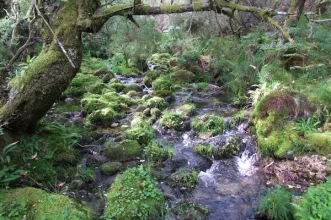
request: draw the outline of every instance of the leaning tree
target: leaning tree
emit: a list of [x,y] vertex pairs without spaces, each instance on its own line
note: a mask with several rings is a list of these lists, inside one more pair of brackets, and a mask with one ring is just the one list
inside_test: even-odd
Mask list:
[[[234,18],[236,11],[249,12],[253,13],[263,18],[281,32],[286,39],[294,44],[296,44],[287,32],[277,21],[272,18],[278,13],[270,8],[263,9],[256,7],[246,6],[242,4],[224,0],[195,1],[194,3],[164,5],[156,7],[144,4],[140,1],[136,0],[128,4],[120,4],[109,6],[101,5],[100,0],[33,0],[33,10],[35,17],[39,22],[40,27],[43,40],[43,46],[41,52],[31,64],[22,76],[18,76],[10,81],[9,86],[10,92],[6,93],[6,102],[0,102],[0,119],[2,127],[6,129],[9,133],[21,134],[33,130],[36,124],[46,113],[52,106],[69,84],[79,70],[82,60],[82,32],[94,33],[98,32],[109,18],[116,16],[125,16],[131,19],[133,15],[150,15],[178,13],[197,11],[209,11],[213,10],[228,16]],[[292,12],[296,9],[291,8]],[[297,2],[302,0],[293,0]]]

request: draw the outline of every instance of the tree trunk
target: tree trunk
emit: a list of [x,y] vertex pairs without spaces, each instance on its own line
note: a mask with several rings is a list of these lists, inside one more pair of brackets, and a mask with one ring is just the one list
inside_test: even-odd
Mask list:
[[58,45],[53,35],[44,23],[42,25],[42,31],[44,43],[41,53],[33,62],[25,72],[23,76],[14,78],[9,84],[11,88],[7,103],[0,108],[0,117],[4,128],[11,131],[20,132],[25,132],[33,130],[36,124],[46,113],[52,106],[55,101],[59,98],[61,94],[67,87],[80,68],[82,57],[82,51],[81,32],[76,25],[76,21],[78,17],[78,8],[75,1],[69,1],[52,16],[55,18],[51,24],[52,28],[68,53],[71,59],[75,63],[75,68],[72,67]]

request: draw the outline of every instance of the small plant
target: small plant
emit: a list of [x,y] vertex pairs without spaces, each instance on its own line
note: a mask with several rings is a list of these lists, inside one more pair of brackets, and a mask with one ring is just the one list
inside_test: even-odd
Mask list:
[[223,118],[219,116],[213,115],[202,115],[204,116],[200,116],[193,119],[191,125],[193,129],[199,132],[211,132],[213,136],[214,135],[217,135],[222,134],[224,129],[225,129],[225,123]]
[[145,169],[141,166],[138,168],[132,168],[128,169],[122,174],[117,176],[109,192],[108,192],[106,209],[104,215],[104,219],[158,219],[163,211],[163,205],[164,199],[162,193],[156,187],[157,183]]
[[310,187],[307,192],[303,195],[302,199],[297,203],[299,204],[294,204],[295,210],[294,212],[297,219],[309,220],[312,219],[331,219],[331,179],[329,178],[326,183],[320,184],[314,187]]
[[161,125],[166,128],[171,129],[175,129],[173,130],[179,131],[183,130],[185,127],[185,122],[184,124],[185,118],[185,116],[181,113],[173,111],[165,110],[167,111],[164,111],[162,116],[159,121],[160,125]]
[[198,173],[196,170],[192,170],[190,171],[179,171],[172,175],[168,180],[169,185],[173,187],[176,187],[182,190],[192,190],[197,186],[198,182]]
[[182,220],[202,220],[206,219],[207,215],[209,214],[209,210],[201,205],[188,202],[184,201],[179,202],[174,208],[172,208],[173,213],[174,213]]
[[14,201],[9,203],[7,202],[1,202],[0,205],[0,218],[3,219],[14,219],[19,218],[19,217],[24,215],[27,211],[26,203],[24,202],[22,202]]
[[213,155],[214,150],[214,146],[210,144],[200,144],[194,147],[194,152],[195,152],[200,155],[206,157],[211,158]]
[[306,120],[301,118],[301,119],[298,120],[296,124],[296,128],[297,132],[301,135],[305,135],[308,132],[312,132],[310,131],[317,132],[317,128],[316,128],[320,123],[318,120],[317,122],[311,117]]
[[154,141],[153,140],[145,149],[145,157],[150,161],[157,162],[155,163],[160,163],[164,161],[173,156],[173,148],[169,147],[165,147],[158,143]]
[[91,182],[95,180],[95,170],[93,168],[87,167],[83,167],[80,165],[78,166],[77,167],[77,174],[79,178],[86,182]]
[[291,193],[279,185],[276,185],[275,188],[268,190],[267,194],[264,196],[260,202],[259,207],[259,211],[265,214],[268,218],[272,219],[276,219],[287,220],[293,219],[292,216],[293,208],[292,210],[291,197],[292,197]]

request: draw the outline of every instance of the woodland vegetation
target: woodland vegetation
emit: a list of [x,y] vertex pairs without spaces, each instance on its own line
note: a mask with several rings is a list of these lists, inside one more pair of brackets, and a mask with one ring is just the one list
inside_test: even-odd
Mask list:
[[168,0],[0,0],[0,219],[253,219],[331,219],[331,56],[331,0],[273,0],[261,1],[239,0]]

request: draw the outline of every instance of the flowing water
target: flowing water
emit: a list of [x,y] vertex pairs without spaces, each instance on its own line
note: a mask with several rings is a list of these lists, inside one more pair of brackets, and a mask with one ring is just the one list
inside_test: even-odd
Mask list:
[[[257,147],[254,138],[241,129],[239,124],[235,129],[228,128],[225,133],[217,136],[206,139],[200,139],[194,131],[178,132],[163,130],[157,123],[153,125],[157,132],[157,140],[174,147],[174,154],[173,161],[167,162],[163,170],[165,176],[169,174],[170,167],[173,167],[172,162],[182,161],[177,169],[195,169],[199,171],[198,177],[199,183],[197,187],[191,192],[185,192],[181,193],[166,186],[166,183],[162,182],[160,188],[169,192],[174,197],[168,206],[173,206],[184,198],[188,201],[204,205],[211,211],[208,218],[212,220],[221,219],[254,219],[258,199],[265,188],[265,180],[262,174],[258,172],[257,164],[258,160]],[[169,108],[175,108],[187,102],[191,102],[195,104],[197,108],[197,115],[208,114],[216,114],[230,120],[232,115],[239,110],[231,107],[222,97],[225,97],[219,89],[215,88],[204,92],[185,91],[176,92],[174,101],[170,104]],[[203,143],[211,143],[216,146],[223,142],[230,136],[237,137],[239,136],[241,141],[241,150],[239,154],[229,159],[217,160],[209,161],[196,154],[192,149],[196,144]],[[122,83],[131,83],[134,81],[121,78]],[[149,93],[151,90],[146,89]],[[137,80],[133,82],[137,83]]]
[[[241,129],[239,125],[231,129],[229,125],[224,133],[217,136],[201,139],[196,132],[192,130],[181,132],[170,131],[162,129],[157,122],[153,125],[157,133],[156,140],[174,148],[174,155],[172,159],[165,162],[165,166],[161,172],[161,176],[167,177],[179,169],[194,169],[199,172],[198,176],[199,182],[196,188],[190,192],[178,190],[172,188],[166,185],[166,181],[160,183],[159,187],[170,200],[168,207],[173,207],[184,198],[187,201],[203,205],[209,209],[210,213],[207,219],[214,220],[220,219],[229,220],[254,219],[258,199],[265,188],[265,181],[263,177],[259,172],[256,164],[259,159],[257,153],[257,148],[254,138]],[[214,113],[223,117],[229,122],[232,115],[239,111],[226,103],[226,102],[221,90],[211,85],[213,88],[203,92],[198,92],[191,90],[184,90],[176,93],[174,101],[168,105],[170,110],[188,102],[194,103],[197,108],[197,115]],[[216,146],[225,142],[227,138],[232,136],[235,137],[240,137],[241,145],[241,150],[239,154],[229,159],[215,160],[209,160],[200,156],[193,151],[194,146],[201,143],[210,143]],[[95,185],[106,188],[110,186],[114,180],[115,176],[109,177],[105,176],[97,169]],[[117,76],[122,83],[129,84],[135,83],[143,87],[146,95],[153,91],[142,84],[143,78],[129,78]],[[115,139],[109,131],[110,134],[100,138],[100,142],[104,142]],[[121,125],[125,124],[129,125],[131,120],[129,116],[120,122]],[[170,215],[167,219],[176,219],[175,216]]]

